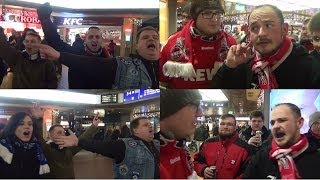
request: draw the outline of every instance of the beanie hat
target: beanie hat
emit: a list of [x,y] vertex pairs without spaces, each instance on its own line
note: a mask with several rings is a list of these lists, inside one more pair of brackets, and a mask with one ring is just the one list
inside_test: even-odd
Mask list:
[[168,89],[161,89],[160,98],[160,121],[165,118],[175,113],[184,107],[188,105],[193,104],[198,106],[202,97],[199,92],[198,90],[188,90]]
[[224,10],[222,5],[220,1],[221,0],[192,0],[191,4],[190,13],[191,16],[193,20],[196,20],[199,14],[203,11],[207,9],[211,9],[220,10],[223,14],[224,12]]
[[310,128],[313,124],[314,123],[317,121],[320,121],[320,112],[318,112],[320,111],[316,112],[310,115],[309,120],[309,126]]

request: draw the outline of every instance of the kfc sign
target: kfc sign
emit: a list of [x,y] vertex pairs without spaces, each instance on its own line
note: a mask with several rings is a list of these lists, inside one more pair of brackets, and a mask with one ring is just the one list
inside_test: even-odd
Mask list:
[[29,16],[25,16],[17,14],[10,13],[6,13],[4,16],[4,20],[10,22],[14,22],[29,23],[33,23],[40,24],[40,20],[36,17]]
[[63,26],[64,25],[82,25],[83,18],[64,18]]

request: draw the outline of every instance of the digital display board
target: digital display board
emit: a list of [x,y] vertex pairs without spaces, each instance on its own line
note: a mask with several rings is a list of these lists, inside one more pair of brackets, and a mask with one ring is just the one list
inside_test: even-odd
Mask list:
[[140,92],[139,98],[142,99],[154,97],[159,97],[160,95],[160,89],[141,89]]
[[139,99],[140,92],[139,88],[138,90],[133,90],[125,91],[124,93],[123,102],[128,102],[135,101]]
[[118,101],[118,94],[104,94],[102,95],[101,96],[101,104],[112,103],[117,103]]

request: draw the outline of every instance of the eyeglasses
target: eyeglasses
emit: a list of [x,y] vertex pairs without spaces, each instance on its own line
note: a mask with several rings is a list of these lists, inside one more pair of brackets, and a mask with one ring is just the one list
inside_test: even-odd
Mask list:
[[312,39],[313,41],[318,42],[320,41],[320,37],[318,36],[313,36]]
[[223,17],[223,13],[219,12],[207,11],[205,11],[201,13],[202,17],[205,19],[212,19],[214,17],[218,18],[222,18]]

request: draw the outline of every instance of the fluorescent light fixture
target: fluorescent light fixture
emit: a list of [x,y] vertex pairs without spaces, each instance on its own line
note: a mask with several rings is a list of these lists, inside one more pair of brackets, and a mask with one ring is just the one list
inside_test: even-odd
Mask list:
[[91,1],[85,0],[55,0],[18,0],[20,1],[36,3],[41,4],[48,2],[53,6],[63,7],[75,9],[144,9],[159,8],[159,0],[89,0]]
[[0,97],[14,98],[21,99],[41,100],[45,101],[62,102],[69,103],[90,104],[100,104],[101,95],[88,94],[72,92],[67,91],[53,90],[16,90],[12,89],[14,90],[0,90]]
[[215,102],[224,101],[228,101],[227,97],[225,96],[221,90],[204,89],[200,89],[199,91],[202,97],[202,100],[205,101],[217,101]]
[[308,9],[316,8],[320,8],[320,5],[319,0],[310,0],[306,1],[296,0],[267,0],[269,1],[263,0],[228,0],[226,1],[233,2],[234,2],[242,4],[256,6],[265,4],[269,4],[277,6],[280,10],[285,11],[292,11]]
[[236,121],[237,120],[249,121],[251,119],[248,117],[236,117]]
[[69,125],[68,121],[62,121],[61,120],[60,125],[64,126]]

